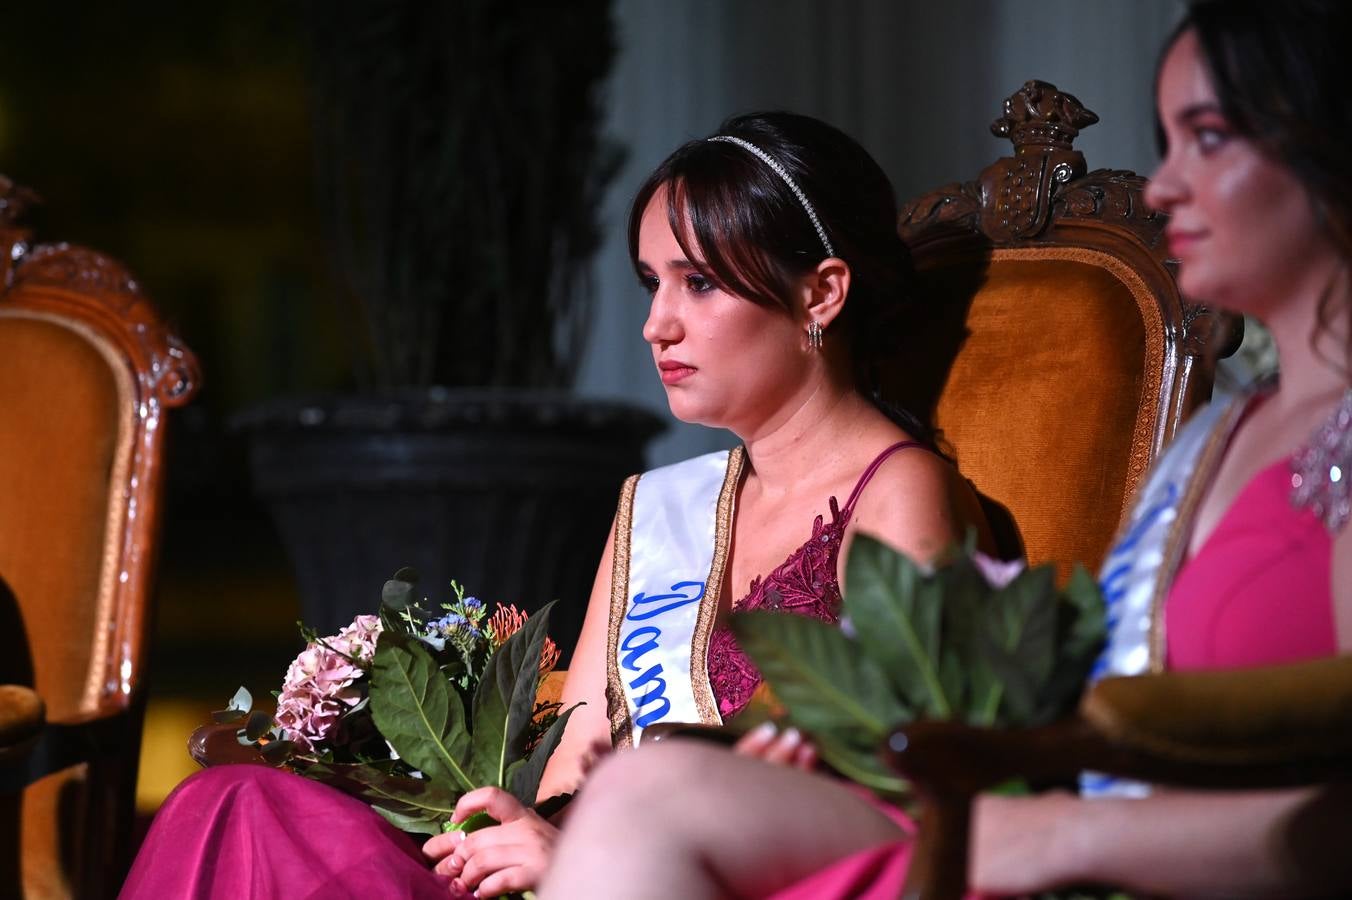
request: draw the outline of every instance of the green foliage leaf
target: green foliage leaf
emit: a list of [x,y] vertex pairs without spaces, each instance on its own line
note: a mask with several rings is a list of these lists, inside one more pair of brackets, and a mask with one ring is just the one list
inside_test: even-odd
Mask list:
[[1106,635],[1106,611],[1103,598],[1095,579],[1082,565],[1076,564],[1062,596],[1063,600],[1058,608],[1058,631],[1063,638],[1053,671],[1039,699],[1038,721],[1047,721],[1062,713],[1082,691],[1094,663],[1104,643]]
[[847,591],[843,609],[867,655],[881,665],[898,696],[921,713],[944,717],[950,716],[951,704],[940,673],[939,647],[942,604],[935,585],[913,562],[874,538],[861,534],[855,538],[847,563]]
[[382,606],[400,610],[416,604],[417,598],[415,592],[418,576],[417,572],[409,567],[403,567],[397,571],[391,579],[386,581],[382,589]]
[[274,765],[280,765],[287,761],[294,754],[295,748],[294,742],[287,740],[275,740],[269,742],[261,748],[260,754],[267,763]]
[[379,814],[397,829],[410,834],[433,836],[443,832],[440,820],[422,815],[401,813],[383,806],[378,802],[371,804],[373,810]]
[[332,763],[318,763],[302,767],[297,771],[306,777],[325,783],[369,804],[395,826],[411,833],[436,834],[441,832],[441,823],[450,819],[461,793],[442,783],[392,774],[365,763],[340,764]]
[[249,741],[257,741],[269,732],[273,723],[272,717],[263,711],[254,711],[248,717],[245,728],[245,735]]
[[507,764],[524,755],[539,682],[539,665],[552,602],[531,615],[518,631],[509,637],[489,659],[473,698],[472,752],[469,775],[480,784],[507,788]]
[[990,596],[979,648],[981,658],[1001,680],[1003,703],[1009,714],[996,721],[1026,724],[1035,718],[1040,691],[1052,672],[1056,644],[1057,600],[1054,584],[1054,569],[1048,565],[1020,573],[1008,586]]
[[730,618],[733,631],[795,723],[813,735],[842,733],[866,735],[877,741],[908,715],[905,707],[890,690],[882,668],[833,625],[789,613],[755,611],[735,614]]
[[531,806],[535,804],[540,782],[548,760],[558,746],[569,718],[575,709],[582,704],[579,703],[561,712],[546,731],[528,758],[510,771],[507,783],[510,791],[523,805]]
[[459,696],[440,673],[434,660],[419,642],[396,629],[386,628],[380,633],[370,677],[371,712],[376,726],[403,759],[433,779],[446,779],[466,791],[479,787],[463,766],[470,749],[470,738],[465,726],[465,713]]
[[970,536],[966,548],[955,548],[931,574],[878,540],[859,534],[846,564],[847,587],[842,610],[845,632],[804,617],[764,612],[733,615],[732,629],[794,722],[812,736],[823,760],[844,775],[882,794],[898,795],[907,785],[885,767],[877,755],[878,745],[895,726],[915,716],[960,720],[979,725],[1032,725],[1062,714],[1091,666],[1104,637],[1104,607],[1095,582],[1082,567],[1077,567],[1065,592],[1057,591],[1052,565],[1023,571],[1001,589],[990,586],[973,556]]
[[877,741],[866,741],[861,744],[828,734],[813,734],[813,740],[821,760],[841,775],[869,788],[879,795],[891,798],[898,798],[909,792],[909,782],[887,767],[879,754]]

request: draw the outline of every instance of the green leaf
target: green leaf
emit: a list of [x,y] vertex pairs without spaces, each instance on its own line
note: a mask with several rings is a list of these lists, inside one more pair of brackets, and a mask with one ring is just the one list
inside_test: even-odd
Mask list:
[[886,766],[879,755],[877,742],[870,742],[866,749],[862,749],[831,735],[812,735],[821,760],[840,774],[859,784],[869,788],[880,795],[891,798],[898,798],[910,792],[909,782]]
[[318,763],[299,768],[298,773],[331,786],[367,803],[397,827],[415,833],[437,834],[441,832],[441,823],[450,819],[461,793],[427,780],[391,774],[365,763],[346,764]]
[[943,596],[936,581],[930,579],[905,555],[863,533],[854,539],[847,562],[846,592],[843,607],[867,655],[878,662],[904,702],[923,713],[943,718],[952,716],[952,702],[944,688],[938,659]]
[[940,679],[954,711],[953,716],[973,724],[988,724],[992,721],[1000,690],[999,681],[982,659],[980,634],[990,603],[992,590],[969,556],[957,556],[934,575],[935,592],[927,601],[941,605],[942,639],[939,652]]
[[547,763],[560,741],[569,718],[575,709],[582,704],[578,703],[561,712],[543,735],[529,757],[511,772],[508,782],[510,791],[523,805],[531,806],[535,804],[540,782]]
[[273,723],[272,717],[263,711],[255,711],[249,715],[245,727],[245,735],[250,742],[257,741],[269,732]]
[[370,807],[398,829],[406,833],[433,836],[442,833],[443,826],[439,819],[415,814],[408,814],[389,809],[377,803],[372,803]]
[[997,723],[1007,725],[1029,725],[1036,719],[1038,698],[1050,677],[1055,660],[1057,608],[1059,602],[1054,583],[1054,569],[1050,565],[1024,571],[1007,586],[993,595],[984,621],[982,657],[1001,680],[1003,689]]
[[382,606],[400,610],[416,604],[417,599],[415,592],[418,576],[417,572],[411,568],[405,567],[398,570],[390,580],[386,581],[382,589]]
[[404,760],[434,780],[449,780],[465,792],[479,786],[465,770],[464,763],[470,749],[470,737],[466,729],[463,705],[459,697],[442,676],[430,654],[415,640],[398,630],[386,628],[380,634],[370,676],[371,713],[377,727]]
[[478,811],[459,823],[448,821],[442,823],[441,832],[446,833],[457,831],[466,834],[499,824],[501,824],[485,811]]
[[261,747],[260,754],[266,762],[272,765],[281,765],[293,756],[295,749],[295,743],[289,740],[274,740]]
[[473,700],[472,750],[470,776],[480,784],[506,788],[508,784],[506,773],[508,765],[525,754],[527,736],[534,710],[539,678],[539,665],[551,607],[551,602],[531,615],[518,631],[509,637],[488,660],[475,692]]
[[1058,608],[1058,631],[1060,647],[1054,669],[1038,700],[1037,722],[1049,721],[1066,713],[1080,693],[1106,638],[1105,611],[1104,602],[1095,579],[1078,563],[1074,568]]
[[739,642],[770,685],[777,699],[785,705],[795,723],[811,734],[835,734],[841,731],[862,732],[878,741],[901,720],[909,718],[906,709],[890,691],[882,668],[863,652],[835,626],[791,613],[757,611],[733,614],[730,624]]

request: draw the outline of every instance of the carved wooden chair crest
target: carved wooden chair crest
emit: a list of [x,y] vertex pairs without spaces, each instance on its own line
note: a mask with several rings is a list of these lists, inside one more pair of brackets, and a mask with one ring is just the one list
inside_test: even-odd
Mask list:
[[0,616],[6,638],[0,669],[0,895],[96,897],[115,894],[126,866],[144,697],[149,601],[160,509],[165,413],[191,399],[200,380],[195,357],[165,328],[127,271],[106,256],[65,244],[33,244],[19,222],[34,196],[0,175]]
[[1071,146],[1079,131],[1099,120],[1075,98],[1044,82],[1030,81],[1007,100],[991,131],[1012,141],[1015,153],[990,164],[974,181],[945,186],[903,206],[899,231],[912,250],[928,308],[924,324],[902,339],[901,351],[884,377],[884,393],[935,422],[964,472],[986,496],[1006,508],[1017,523],[1030,564],[1056,561],[1062,579],[1076,560],[1095,571],[1142,473],[1186,414],[1211,395],[1211,371],[1202,362],[1212,337],[1237,337],[1233,323],[1182,301],[1162,241],[1163,219],[1143,203],[1144,179],[1126,170],[1087,170],[1085,158]]

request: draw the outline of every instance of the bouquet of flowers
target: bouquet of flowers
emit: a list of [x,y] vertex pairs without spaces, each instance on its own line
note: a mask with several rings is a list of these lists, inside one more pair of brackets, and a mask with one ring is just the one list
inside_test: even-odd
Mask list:
[[217,721],[245,721],[238,734],[241,744],[258,746],[266,759],[306,777],[326,782],[366,801],[395,826],[411,833],[434,834],[446,829],[458,798],[480,786],[502,787],[528,806],[533,805],[545,764],[556,747],[572,711],[554,703],[537,703],[538,682],[555,666],[560,652],[546,635],[550,604],[529,618],[512,606],[500,606],[490,616],[484,603],[453,582],[454,599],[430,611],[415,600],[416,572],[402,568],[384,587],[379,614],[359,616],[336,635],[321,637],[301,626],[308,645],[289,666],[274,715],[252,710],[251,694],[242,687],[225,710],[215,714]]
[[960,720],[973,725],[1027,726],[1044,723],[1067,712],[1081,689],[1105,637],[1104,607],[1096,583],[1079,565],[1064,589],[1057,589],[1052,565],[1026,569],[1022,563],[999,563],[976,553],[969,543],[933,569],[923,568],[879,541],[860,534],[853,543],[846,567],[846,589],[839,627],[783,612],[751,612],[733,615],[732,626],[739,641],[763,675],[776,702],[797,726],[811,735],[823,760],[843,775],[888,797],[905,796],[907,784],[880,761],[878,749],[894,726],[922,717]]

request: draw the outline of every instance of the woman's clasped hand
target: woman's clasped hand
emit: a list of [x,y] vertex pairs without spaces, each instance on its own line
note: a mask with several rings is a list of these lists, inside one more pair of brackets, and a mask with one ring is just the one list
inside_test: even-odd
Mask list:
[[470,831],[455,830],[430,838],[422,847],[423,852],[434,864],[434,872],[453,878],[453,890],[489,897],[528,890],[538,884],[549,864],[558,835],[558,829],[504,790],[488,787],[466,793],[457,803],[452,822],[461,824],[481,815],[491,818],[497,825]]

